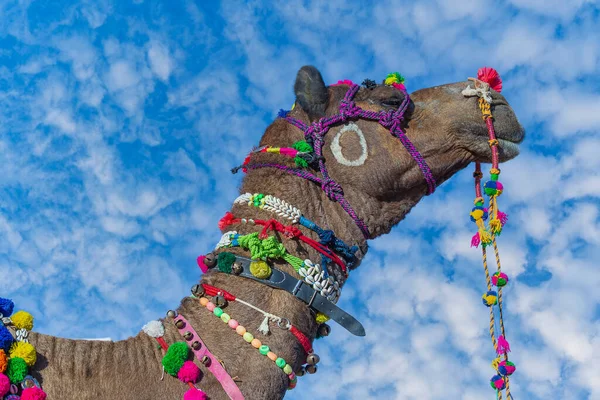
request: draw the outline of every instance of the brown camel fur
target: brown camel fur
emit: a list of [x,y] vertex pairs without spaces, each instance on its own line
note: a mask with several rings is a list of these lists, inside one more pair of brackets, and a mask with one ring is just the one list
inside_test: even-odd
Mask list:
[[[123,400],[181,399],[188,386],[170,376],[160,379],[162,353],[154,340],[143,333],[123,341],[107,342],[73,340],[32,333],[29,338],[38,350],[38,362],[33,368],[50,400],[118,399]],[[342,126],[335,126],[326,136],[324,154],[330,174],[343,188],[346,198],[369,228],[373,238],[389,232],[426,193],[426,184],[415,162],[396,138],[376,122],[357,120],[357,124],[365,134],[369,156],[362,166],[351,167],[338,164],[330,149],[331,141]],[[473,161],[491,162],[491,154],[487,141],[487,131],[475,98],[466,98],[460,93],[469,83],[464,81],[415,91],[411,96],[412,102],[407,113],[404,125],[407,135],[426,160],[439,185]],[[285,395],[288,379],[282,371],[199,305],[197,300],[186,296],[177,310],[192,323],[212,353],[221,359],[230,375],[235,378],[246,399],[280,399]],[[360,245],[358,256],[362,259],[368,247],[359,230],[338,204],[329,200],[316,184],[273,169],[250,170],[242,183],[241,192],[272,194],[299,208],[305,216],[325,228],[331,229],[347,243]],[[251,280],[212,271],[200,280],[218,286],[274,314],[287,318],[302,331],[314,339],[317,328],[313,315],[305,305],[287,292],[272,289]],[[306,122],[337,113],[347,85],[325,87],[319,72],[312,67],[303,67],[298,74],[295,86],[297,102],[291,115]],[[525,133],[503,95],[493,92],[493,110],[497,135],[500,140],[500,159],[504,162],[516,156]],[[291,333],[272,326],[269,337],[256,336],[297,370],[307,357]],[[380,85],[375,88],[362,88],[356,97],[357,104],[364,109],[377,111],[395,106],[402,97],[401,92],[389,86]],[[301,131],[279,118],[266,129],[260,145],[289,146],[303,138]],[[262,321],[261,314],[232,301],[225,310],[253,333]],[[227,399],[226,395],[211,374],[202,366],[204,375],[198,386],[208,394],[210,399]],[[274,214],[246,205],[235,205],[231,213],[240,218],[271,219]],[[344,156],[352,161],[362,153],[355,134],[343,134],[341,141]],[[302,243],[281,238],[289,252],[301,258],[320,259],[316,253]],[[271,154],[257,154],[251,162],[279,162],[293,165],[290,159]],[[168,318],[165,322],[167,343],[183,340]],[[230,226],[242,233],[257,231],[257,226]],[[277,262],[278,267],[297,277],[290,266]],[[212,243],[200,244],[199,251],[209,249]],[[236,248],[234,252],[244,255],[249,253]],[[313,233],[303,229],[305,234],[317,239]],[[333,329],[343,329],[331,322]],[[215,244],[219,237],[215,231]]]

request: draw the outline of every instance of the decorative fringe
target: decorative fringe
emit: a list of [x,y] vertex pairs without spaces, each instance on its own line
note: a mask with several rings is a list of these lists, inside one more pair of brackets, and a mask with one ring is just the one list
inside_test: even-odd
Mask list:
[[496,350],[497,354],[500,355],[510,352],[510,346],[508,342],[504,337],[505,336],[501,335],[498,338]]
[[268,333],[270,332],[269,325],[269,320],[270,320],[269,316],[265,316],[261,324],[258,328],[257,330],[264,335],[270,334]]
[[472,238],[471,241],[471,247],[478,247],[481,241],[480,236],[478,231]]

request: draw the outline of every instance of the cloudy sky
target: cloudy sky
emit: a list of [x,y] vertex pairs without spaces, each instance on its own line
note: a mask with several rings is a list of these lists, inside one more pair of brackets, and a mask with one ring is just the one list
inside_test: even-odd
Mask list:
[[[200,1],[22,1],[0,4],[0,294],[36,315],[38,331],[74,338],[106,337],[124,339],[177,303],[199,275],[194,258],[210,249],[218,237],[216,223],[236,195],[240,177],[228,173],[257,141],[279,108],[289,108],[293,101],[293,81],[299,66],[312,63],[322,71],[325,81],[379,79],[394,70],[406,76],[409,90],[464,80],[484,65],[496,67],[504,79],[504,92],[528,132],[521,156],[501,167],[505,193],[499,201],[511,220],[499,242],[505,270],[513,280],[505,292],[506,326],[517,371],[511,382],[514,399],[600,399],[600,226],[599,222],[600,170],[600,5],[597,0],[512,0],[508,2],[477,0],[433,0],[394,2],[312,1],[280,2],[277,6],[229,1],[209,6]],[[468,247],[473,228],[468,216],[473,197],[470,167],[456,176],[419,205],[391,234],[372,242],[370,254],[345,287],[341,303],[364,323],[369,335],[360,339],[335,326],[331,337],[315,344],[322,361],[320,373],[303,379],[289,399],[491,399],[492,352],[487,333],[487,311],[479,299],[485,286],[479,251]]]

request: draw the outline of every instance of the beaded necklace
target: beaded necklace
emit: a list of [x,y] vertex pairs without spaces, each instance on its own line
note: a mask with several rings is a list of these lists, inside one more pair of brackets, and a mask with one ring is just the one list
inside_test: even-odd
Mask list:
[[[7,400],[46,400],[46,393],[42,390],[38,381],[29,374],[29,368],[33,367],[37,359],[37,353],[35,347],[29,343],[28,336],[33,327],[34,320],[32,315],[24,311],[18,311],[13,314],[14,304],[12,300],[0,297],[0,398]],[[11,329],[15,332],[15,337],[12,333]]]
[[[244,398],[234,381],[225,370],[218,359],[210,352],[198,334],[185,318],[171,309],[166,316],[173,319],[173,323],[185,340],[173,343],[169,346],[164,339],[165,330],[162,321],[151,321],[141,329],[156,340],[165,353],[162,360],[163,371],[187,384],[190,388],[184,395],[184,400],[207,400],[206,394],[194,385],[201,380],[201,372],[196,364],[190,360],[190,351],[196,355],[199,361],[207,367],[219,381],[231,400],[243,400]],[[261,354],[273,362],[289,379],[288,390],[295,389],[297,382],[297,377],[289,363],[272,351],[270,347],[257,338],[228,313],[223,310],[230,302],[235,301],[262,313],[269,320],[275,320],[280,328],[290,331],[302,346],[307,354],[306,365],[301,366],[298,375],[302,376],[305,372],[316,373],[320,357],[315,354],[309,338],[299,330],[286,319],[270,314],[222,289],[206,284],[195,284],[191,290],[192,294],[206,310],[226,324]],[[257,330],[265,336],[268,332],[262,329],[263,323]],[[213,297],[210,301],[206,296]],[[37,400],[36,397],[28,400]]]
[[[470,214],[471,220],[477,224],[478,231],[473,237],[471,244],[474,248],[481,244],[482,250],[482,258],[486,281],[487,291],[482,297],[483,304],[489,307],[490,313],[490,320],[489,331],[493,346],[497,356],[492,362],[492,366],[497,373],[490,380],[490,385],[496,392],[498,400],[502,400],[502,390],[506,390],[507,399],[511,398],[509,376],[516,371],[515,365],[507,359],[510,347],[506,339],[502,308],[502,289],[508,282],[508,276],[502,272],[498,247],[495,238],[500,235],[502,228],[507,221],[506,215],[498,210],[497,197],[503,193],[503,185],[497,180],[500,173],[498,166],[498,144],[493,125],[493,117],[491,111],[491,96],[490,87],[498,92],[502,90],[502,82],[497,72],[491,68],[481,68],[478,72],[478,79],[468,78],[474,82],[474,89],[469,86],[463,91],[463,96],[478,96],[478,104],[489,133],[489,143],[492,154],[492,167],[490,171],[490,180],[485,183],[484,190],[489,197],[489,207],[484,209],[484,200],[482,196],[481,181],[482,175],[480,162],[476,163],[474,175],[475,181],[475,195],[474,206]],[[489,244],[493,246],[497,266],[497,270],[491,278],[488,270],[486,248]],[[495,310],[497,306],[501,335],[496,339],[495,329],[496,323]],[[497,286],[497,291],[492,290],[492,285]],[[489,222],[486,228],[485,223],[489,216]]]

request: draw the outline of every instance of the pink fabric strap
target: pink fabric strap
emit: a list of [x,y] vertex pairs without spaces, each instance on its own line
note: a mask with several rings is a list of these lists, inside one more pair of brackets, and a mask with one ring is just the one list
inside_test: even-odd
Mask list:
[[211,361],[208,366],[209,371],[213,374],[229,397],[231,400],[244,400],[244,397],[237,385],[226,371],[219,361],[208,349],[205,344],[189,322],[180,314],[174,320],[176,323],[180,319],[184,324],[181,329],[177,328],[179,332],[183,337],[186,332],[190,332],[193,336],[187,343],[199,342],[201,346],[197,351],[191,348],[198,360],[201,360],[205,356],[209,357]]

